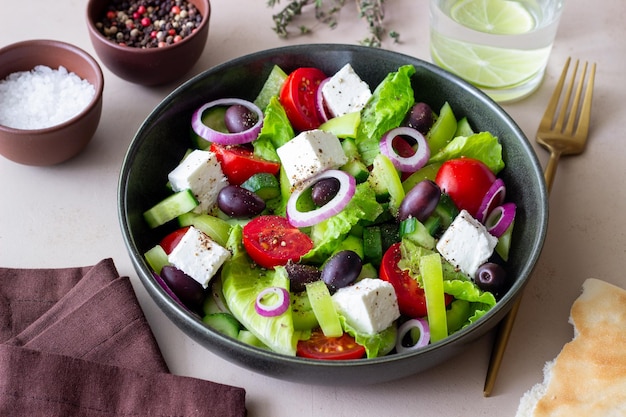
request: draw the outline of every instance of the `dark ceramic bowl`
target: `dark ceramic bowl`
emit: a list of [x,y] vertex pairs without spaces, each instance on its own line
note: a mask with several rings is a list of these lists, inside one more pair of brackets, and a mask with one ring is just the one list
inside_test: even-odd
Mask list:
[[106,38],[98,29],[96,25],[103,17],[111,0],[88,0],[86,13],[89,36],[97,55],[106,67],[119,77],[130,82],[147,86],[153,86],[175,81],[184,76],[195,64],[203,52],[208,36],[211,9],[209,0],[188,0],[196,7],[203,17],[201,24],[194,33],[186,37],[180,42],[161,48],[145,48],[121,46]]
[[30,71],[38,65],[43,65],[56,70],[61,66],[94,85],[95,95],[88,105],[78,114],[65,122],[50,127],[38,129],[19,129],[0,125],[0,154],[10,160],[25,165],[42,166],[58,164],[75,156],[85,148],[92,138],[99,124],[102,108],[102,94],[104,86],[103,74],[97,62],[85,51],[71,44],[53,40],[30,40],[8,45],[0,50],[0,81],[12,74],[18,72]]
[[[525,285],[542,250],[547,224],[547,198],[542,171],[529,142],[513,120],[496,104],[478,90],[437,67],[412,57],[378,49],[356,46],[334,45],[306,45],[275,49],[246,56],[215,67],[187,81],[166,98],[143,123],[133,140],[124,162],[119,183],[119,213],[122,231],[131,259],[147,291],[168,317],[188,335],[211,351],[234,363],[271,377],[304,383],[348,385],[376,383],[400,378],[425,370],[463,351],[470,342],[483,335],[497,324],[512,307],[514,301]],[[507,195],[519,206],[508,267],[515,281],[511,289],[492,310],[477,322],[441,341],[410,353],[396,354],[378,358],[347,361],[321,361],[285,356],[248,346],[215,332],[174,302],[155,281],[143,255],[165,235],[165,229],[150,230],[144,222],[141,213],[168,195],[164,185],[168,174],[179,162],[190,145],[183,132],[189,132],[191,113],[205,102],[224,97],[254,98],[273,65],[277,64],[288,72],[300,66],[315,66],[331,74],[350,62],[357,73],[372,86],[376,85],[390,72],[405,64],[412,64],[417,68],[413,80],[417,101],[423,101],[438,109],[448,100],[458,118],[468,115],[477,130],[493,132],[503,143],[506,167],[501,174],[508,187]]]

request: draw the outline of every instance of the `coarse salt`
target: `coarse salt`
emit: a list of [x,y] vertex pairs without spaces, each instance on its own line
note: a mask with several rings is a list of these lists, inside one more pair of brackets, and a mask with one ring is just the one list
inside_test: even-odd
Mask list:
[[72,118],[88,106],[95,94],[95,88],[89,81],[81,79],[78,75],[61,66],[56,70],[44,65],[38,65],[32,70],[13,73],[0,82],[0,124],[9,127],[20,129],[42,129],[60,124]]

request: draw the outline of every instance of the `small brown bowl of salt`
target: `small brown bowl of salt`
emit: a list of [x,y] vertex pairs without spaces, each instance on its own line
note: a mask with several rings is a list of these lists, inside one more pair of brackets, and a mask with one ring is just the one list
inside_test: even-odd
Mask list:
[[27,40],[0,48],[0,154],[10,160],[24,165],[43,166],[58,164],[78,155],[92,139],[101,118],[104,80],[100,66],[88,53],[73,45],[56,40]]
[[203,53],[208,36],[211,8],[209,0],[153,0],[149,2],[138,0],[88,0],[86,10],[87,28],[94,50],[106,68],[120,78],[139,85],[152,86],[174,82],[184,77],[192,68]]

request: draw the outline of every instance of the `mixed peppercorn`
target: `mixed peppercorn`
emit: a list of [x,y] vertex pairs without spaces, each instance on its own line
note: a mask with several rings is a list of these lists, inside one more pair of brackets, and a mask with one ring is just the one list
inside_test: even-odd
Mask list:
[[194,32],[202,22],[202,15],[193,4],[185,0],[141,0],[137,1],[121,0],[112,0],[97,27],[105,37],[120,45],[142,48],[151,48],[162,47],[177,43]]

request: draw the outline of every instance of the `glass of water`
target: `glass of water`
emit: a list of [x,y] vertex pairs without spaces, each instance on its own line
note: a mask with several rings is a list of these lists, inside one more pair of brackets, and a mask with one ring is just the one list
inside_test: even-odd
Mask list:
[[556,34],[563,6],[563,0],[430,0],[430,49],[433,62],[478,87],[496,101],[503,103],[519,100],[531,94],[541,83]]

